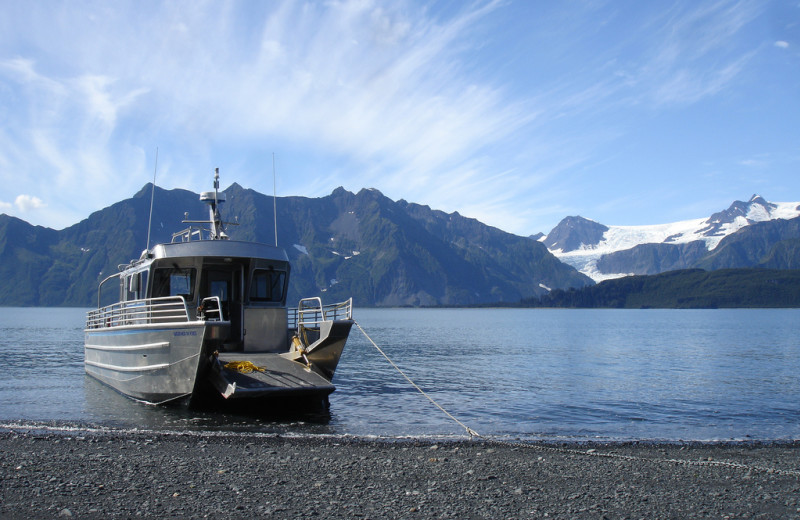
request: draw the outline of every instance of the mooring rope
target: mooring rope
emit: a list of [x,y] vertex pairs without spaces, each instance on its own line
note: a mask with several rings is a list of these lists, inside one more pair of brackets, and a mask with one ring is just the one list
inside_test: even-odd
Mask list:
[[470,437],[480,437],[480,435],[462,422],[445,409],[421,388],[394,363],[388,356],[372,339],[363,329],[357,321],[355,324],[365,337],[388,362],[393,367],[405,378],[408,383],[440,410],[448,417],[464,429],[468,433]]
[[263,372],[266,370],[261,367],[257,366],[250,361],[232,361],[225,364],[224,368],[229,370],[236,371],[246,374],[254,371]]
[[698,460],[671,458],[649,457],[599,451],[595,448],[584,450],[525,443],[509,443],[513,446],[541,451],[548,451],[557,453],[573,455],[624,460],[635,462],[647,462],[655,464],[670,464],[687,466],[724,467],[734,469],[796,477],[800,477],[800,471],[739,463],[721,460]]

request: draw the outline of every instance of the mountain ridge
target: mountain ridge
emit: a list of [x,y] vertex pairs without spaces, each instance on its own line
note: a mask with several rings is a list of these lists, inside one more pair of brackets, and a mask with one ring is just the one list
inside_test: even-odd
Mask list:
[[[566,217],[549,234],[539,238],[559,260],[571,265],[597,282],[633,274],[655,274],[670,270],[694,267],[711,268],[758,266],[761,259],[749,258],[744,265],[728,256],[729,263],[715,263],[705,258],[713,256],[726,240],[753,225],[761,223],[792,220],[800,217],[800,202],[769,202],[759,195],[753,195],[747,202],[735,201],[725,210],[713,213],[710,217],[662,224],[639,226],[607,226],[582,217]],[[773,237],[773,242],[793,238],[792,230],[784,230],[781,238]]]
[[[234,183],[224,190],[227,200],[222,209],[223,219],[237,222],[227,228],[231,239],[275,244],[273,201],[278,215],[278,244],[285,248],[292,263],[289,301],[308,296],[320,296],[331,302],[353,296],[359,306],[451,305],[514,300],[546,293],[547,288],[581,287],[594,282],[557,260],[543,244],[499,230],[455,213],[449,214],[416,204],[388,199],[376,189],[363,189],[354,194],[340,187],[327,196],[316,198],[294,196],[273,198]],[[8,282],[0,293],[1,305],[93,305],[98,281],[116,272],[117,266],[138,257],[146,246],[151,192],[154,199],[150,245],[171,240],[172,233],[179,231],[186,211],[191,219],[204,218],[207,210],[196,194],[182,189],[166,190],[147,184],[132,197],[95,212],[81,222],[59,231],[36,227],[8,215],[0,215],[0,272]]]
[[[402,200],[392,201],[377,190],[366,187],[353,194],[340,186],[324,197],[287,196],[276,199],[234,183],[224,190],[228,200],[222,209],[224,219],[237,222],[228,229],[232,239],[275,244],[274,210],[278,215],[278,240],[292,262],[290,301],[303,296],[319,296],[331,301],[355,296],[358,306],[411,306],[464,305],[511,302],[544,296],[551,291],[593,285],[592,279],[566,264],[582,267],[575,259],[590,258],[595,275],[656,274],[674,270],[739,268],[797,269],[800,262],[800,216],[800,203],[772,203],[755,194],[748,202],[735,201],[730,207],[707,218],[653,226],[607,226],[579,216],[565,218],[549,235],[522,238],[461,215]],[[59,231],[30,224],[15,217],[0,214],[0,274],[7,282],[0,290],[0,305],[93,305],[98,282],[141,253],[148,245],[170,241],[187,211],[192,219],[205,218],[207,210],[195,193],[180,189],[166,190],[147,184],[132,196],[93,213],[80,222]],[[645,238],[659,235],[660,242],[641,241],[629,248],[631,230]],[[150,244],[146,244],[151,195],[154,199]]]

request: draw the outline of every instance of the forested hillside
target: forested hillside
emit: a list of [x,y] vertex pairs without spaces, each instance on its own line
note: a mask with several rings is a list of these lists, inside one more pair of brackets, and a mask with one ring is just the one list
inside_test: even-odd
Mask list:
[[758,307],[765,308],[800,307],[800,270],[744,269],[724,269],[713,271],[692,269],[667,272],[656,275],[633,276],[606,281],[581,289],[555,290],[539,298],[524,299],[521,306],[536,307],[592,308],[719,308]]

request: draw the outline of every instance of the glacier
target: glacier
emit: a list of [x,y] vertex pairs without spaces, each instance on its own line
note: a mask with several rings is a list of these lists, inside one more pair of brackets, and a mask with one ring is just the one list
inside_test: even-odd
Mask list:
[[[604,255],[633,248],[638,245],[663,243],[676,244],[703,241],[708,252],[715,249],[724,238],[753,223],[777,219],[790,219],[800,216],[800,202],[768,202],[758,195],[754,195],[747,203],[735,201],[728,210],[715,214],[711,217],[687,220],[664,224],[633,226],[608,226],[598,244],[581,244],[578,248],[568,251],[555,247],[549,250],[559,259],[597,282],[631,275],[635,273],[602,273],[597,267],[598,260]],[[538,238],[539,242],[545,242],[547,235]]]

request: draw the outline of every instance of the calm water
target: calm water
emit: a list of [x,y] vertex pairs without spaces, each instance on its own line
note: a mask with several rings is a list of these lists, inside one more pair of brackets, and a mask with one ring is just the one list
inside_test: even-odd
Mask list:
[[[355,318],[387,355],[447,410],[478,433],[499,438],[649,440],[800,439],[800,310],[674,310],[356,309]],[[338,370],[329,413],[282,417],[230,415],[191,411],[179,406],[153,407],[132,401],[83,375],[83,309],[4,308],[0,316],[6,377],[0,379],[0,424],[39,422],[173,430],[219,430],[372,436],[462,436],[464,431],[409,385],[355,327]]]

